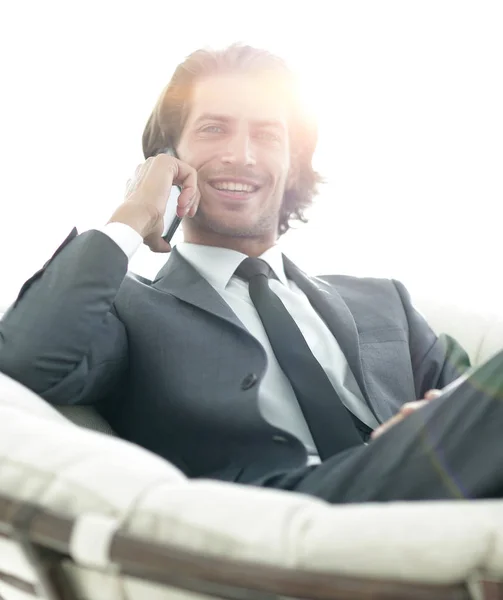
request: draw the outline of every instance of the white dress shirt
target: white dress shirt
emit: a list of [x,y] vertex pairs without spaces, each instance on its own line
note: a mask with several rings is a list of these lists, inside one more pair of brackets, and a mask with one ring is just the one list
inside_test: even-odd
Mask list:
[[[303,442],[310,456],[309,464],[319,462],[318,454],[311,434],[290,383],[280,367],[275,356],[261,321],[248,293],[248,283],[233,275],[236,269],[247,256],[234,250],[200,245],[183,242],[176,245],[178,251],[222,297],[246,328],[261,344],[266,351],[268,362],[266,372],[259,388],[258,397],[259,407],[264,418],[273,425],[291,433]],[[259,257],[271,267],[277,278],[269,281],[270,288],[276,293],[296,322],[313,354],[323,368],[342,401],[351,412],[373,429],[379,425],[364,399],[342,351],[333,335],[312,306],[306,296],[293,281],[288,280],[285,275],[281,251],[278,246],[274,246]],[[130,259],[142,243],[142,237],[131,228],[121,223],[111,223],[99,229],[114,240]]]

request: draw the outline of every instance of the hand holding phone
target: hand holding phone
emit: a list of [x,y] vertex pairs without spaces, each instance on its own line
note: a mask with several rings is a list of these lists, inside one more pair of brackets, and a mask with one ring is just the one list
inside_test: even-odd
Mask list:
[[[182,218],[177,214],[178,202],[182,189],[179,185],[173,185],[168,199],[164,216],[164,225],[162,237],[166,242],[170,243],[181,222]],[[163,153],[178,158],[175,151],[169,148],[161,151],[157,154]]]
[[172,186],[171,192],[168,199],[164,216],[164,224],[162,237],[166,242],[170,243],[182,220],[177,214],[178,200],[182,190],[177,186]]
[[124,202],[114,213],[109,222],[121,222],[131,227],[141,235],[145,243],[153,252],[168,252],[172,249],[169,243],[183,216],[193,217],[198,206],[200,196],[197,185],[197,174],[196,170],[176,157],[172,151],[162,150],[155,156],[148,159],[136,169],[133,179],[129,182]]

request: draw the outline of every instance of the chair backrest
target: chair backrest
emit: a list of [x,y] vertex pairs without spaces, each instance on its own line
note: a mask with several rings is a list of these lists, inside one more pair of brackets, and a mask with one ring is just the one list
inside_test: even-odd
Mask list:
[[[42,399],[13,380],[0,374],[0,599],[23,600],[34,596],[48,600],[138,600],[185,600],[210,597],[258,600],[281,597],[322,598],[428,598],[453,599],[468,598],[468,584],[480,599],[488,578],[503,582],[503,501],[371,503],[362,505],[332,506],[308,496],[208,480],[189,480],[175,466],[135,444],[71,425]],[[501,597],[501,587],[488,599]]]
[[[98,597],[113,600],[126,597],[132,600],[193,600],[195,592],[198,598],[273,600],[279,597],[342,600],[423,600],[430,597],[439,600],[469,600],[474,597],[484,600],[497,600],[503,598],[503,581],[481,578],[473,581],[470,589],[463,583],[434,585],[414,582],[368,579],[262,564],[252,563],[187,551],[175,545],[153,543],[121,532],[118,524],[109,518],[85,515],[79,519],[70,519],[0,494],[0,597],[4,600],[16,600],[33,597],[43,600],[93,600]],[[94,536],[94,564],[84,568],[73,556],[86,554],[80,546],[85,545],[89,534],[86,524]]]
[[458,341],[469,355],[472,365],[476,366],[486,361],[496,353],[503,349],[503,312],[496,313],[483,309],[474,309],[461,303],[448,302],[434,296],[434,295],[413,298],[415,305],[428,322],[437,335],[444,333],[449,335]]

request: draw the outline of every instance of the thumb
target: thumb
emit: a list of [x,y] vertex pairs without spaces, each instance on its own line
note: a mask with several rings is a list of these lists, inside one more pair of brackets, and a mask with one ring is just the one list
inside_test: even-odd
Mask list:
[[156,253],[166,253],[170,252],[172,248],[171,248],[170,244],[157,234],[151,234],[145,238],[144,242],[150,249],[152,251]]
[[425,393],[424,398],[426,400],[432,400],[438,397],[442,394],[442,391],[438,389],[431,389]]
[[406,403],[400,408],[400,413],[405,416],[411,414],[422,407],[426,404],[426,400],[416,400],[418,401],[414,401]]

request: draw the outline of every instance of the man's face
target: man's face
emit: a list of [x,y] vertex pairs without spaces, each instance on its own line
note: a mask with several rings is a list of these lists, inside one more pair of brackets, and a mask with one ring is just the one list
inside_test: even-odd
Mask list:
[[274,85],[270,76],[222,75],[201,79],[194,86],[190,111],[177,148],[180,159],[198,170],[198,184],[201,195],[199,210],[194,218],[186,222],[186,227],[204,239],[204,234],[236,238],[253,238],[274,242],[277,237],[279,213],[290,170],[290,152],[287,123],[288,117],[284,96],[279,92],[279,85]]

